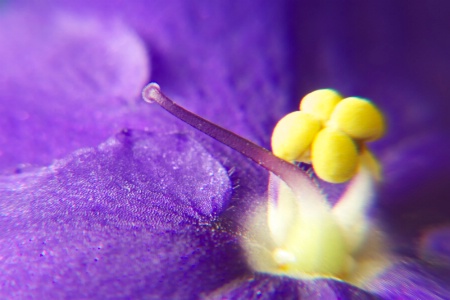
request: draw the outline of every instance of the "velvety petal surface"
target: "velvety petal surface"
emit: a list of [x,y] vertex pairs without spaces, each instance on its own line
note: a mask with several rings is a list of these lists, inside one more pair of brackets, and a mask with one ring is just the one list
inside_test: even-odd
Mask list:
[[188,299],[217,288],[246,270],[236,234],[227,232],[214,225],[214,221],[226,208],[231,198],[231,187],[226,170],[197,143],[184,135],[158,135],[141,132],[128,131],[117,135],[95,149],[85,148],[50,166],[30,173],[1,178],[0,226],[2,230],[0,256],[2,263],[0,294],[2,298],[47,298],[98,298],[175,297]]

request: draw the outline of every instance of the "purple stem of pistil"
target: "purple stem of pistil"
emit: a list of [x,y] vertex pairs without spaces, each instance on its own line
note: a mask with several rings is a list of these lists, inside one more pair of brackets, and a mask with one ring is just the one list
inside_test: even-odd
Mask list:
[[275,156],[269,151],[242,137],[207,120],[193,113],[178,105],[162,93],[158,84],[154,83],[150,83],[144,89],[142,94],[145,101],[151,103],[155,102],[176,117],[213,138],[237,151],[241,153],[266,169],[279,177],[295,191],[299,188],[299,177],[306,177],[302,170],[296,166]]

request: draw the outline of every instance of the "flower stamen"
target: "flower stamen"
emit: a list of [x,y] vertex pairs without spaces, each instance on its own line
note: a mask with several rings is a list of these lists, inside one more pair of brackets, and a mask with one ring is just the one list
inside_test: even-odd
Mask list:
[[380,111],[368,100],[355,97],[344,98],[334,90],[324,89],[315,91],[305,96],[300,103],[300,110],[287,115],[278,122],[272,134],[272,148],[275,155],[287,161],[311,163],[316,173],[321,179],[333,183],[341,183],[350,180],[357,172],[361,154],[366,150],[365,143],[379,138],[383,135],[385,128],[383,117]]
[[[151,103],[155,102],[175,116],[199,130],[246,156],[270,172],[268,191],[267,225],[270,233],[263,236],[270,241],[262,241],[255,247],[245,241],[243,245],[247,250],[250,263],[258,271],[303,278],[316,277],[330,277],[344,279],[361,278],[359,270],[370,264],[379,267],[380,263],[367,262],[364,254],[367,238],[373,232],[371,223],[366,214],[373,198],[374,181],[379,178],[379,165],[365,146],[365,142],[380,138],[384,132],[384,123],[382,115],[370,101],[354,97],[345,99],[333,90],[320,90],[307,95],[300,106],[301,111],[289,114],[277,124],[272,137],[273,154],[267,150],[251,142],[192,113],[175,103],[162,93],[157,83],[151,83],[143,89],[143,99]],[[319,177],[330,182],[343,182],[353,178],[344,194],[335,206],[331,206],[315,183],[296,165],[295,160],[311,163]],[[265,254],[261,256],[261,245],[270,245]]]

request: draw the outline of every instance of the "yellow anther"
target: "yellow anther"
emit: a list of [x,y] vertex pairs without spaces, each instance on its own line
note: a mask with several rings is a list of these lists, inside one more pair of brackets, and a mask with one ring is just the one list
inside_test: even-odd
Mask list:
[[317,90],[308,94],[301,100],[300,107],[301,111],[309,113],[322,122],[326,122],[329,118],[334,108],[343,98],[339,93],[334,90],[330,89],[320,89],[322,90]]
[[356,145],[352,139],[346,134],[338,130],[330,128],[323,128],[317,135],[312,144],[311,158],[313,167],[317,175],[324,180],[333,183],[342,183],[352,178],[356,172],[358,161],[358,154]]
[[297,111],[287,115],[278,122],[273,132],[271,141],[273,153],[277,156],[285,160],[290,161],[299,160],[307,149],[308,150],[315,136],[320,129],[320,122],[307,113]]
[[355,139],[367,141],[379,139],[383,135],[385,128],[383,117],[381,113],[370,101],[355,97],[351,97],[344,99],[337,104],[331,115],[329,124],[338,128],[350,136]]

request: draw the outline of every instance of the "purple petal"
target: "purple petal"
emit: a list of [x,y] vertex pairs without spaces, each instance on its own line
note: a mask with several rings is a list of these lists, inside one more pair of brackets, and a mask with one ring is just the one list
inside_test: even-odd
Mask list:
[[450,289],[448,283],[450,279],[450,273],[448,269],[439,270],[438,266],[427,266],[421,263],[407,262],[395,264],[380,276],[370,283],[369,289],[383,299],[428,299],[432,300],[436,299],[450,299]]
[[95,149],[83,149],[51,166],[32,173],[3,177],[1,181],[0,223],[3,246],[0,250],[1,265],[2,298],[13,296],[20,298],[51,296],[55,298],[90,298],[164,296],[184,295],[188,298],[216,288],[247,271],[235,233],[228,233],[213,225],[215,219],[228,205],[231,191],[227,171],[196,142],[183,135],[158,135],[132,131],[122,133]]
[[244,278],[223,287],[208,296],[212,299],[331,299],[377,299],[376,296],[342,282],[333,280],[321,279],[304,281],[280,276],[275,276],[263,274],[257,274],[251,277]]
[[[447,122],[435,108],[447,103],[447,89],[440,78],[448,78],[448,43],[442,43],[440,31],[415,20],[433,20],[433,14],[409,2],[399,5],[380,2],[359,6],[303,6],[290,10],[300,25],[292,28],[299,36],[297,63],[290,63],[291,46],[285,34],[285,13],[272,1],[261,3],[252,1],[236,6],[225,1],[208,4],[188,1],[136,2],[130,5],[122,1],[68,1],[63,5],[50,2],[33,7],[35,14],[13,14],[0,21],[0,61],[5,67],[5,76],[0,75],[0,111],[3,116],[0,167],[11,169],[22,163],[43,165],[76,149],[95,145],[123,127],[142,128],[147,125],[153,130],[167,131],[173,121],[153,108],[147,112],[133,102],[148,74],[147,52],[152,52],[153,79],[159,81],[170,96],[200,114],[266,145],[275,118],[284,113],[294,93],[290,83],[293,78],[299,79],[301,93],[329,85],[350,94],[357,93],[373,99],[386,110],[392,127],[387,139],[375,146],[388,171],[388,181],[382,188],[381,209],[402,213],[401,222],[392,227],[403,233],[413,225],[415,232],[432,219],[444,220],[447,177],[435,175],[447,174],[440,137],[430,139],[429,133]],[[240,184],[229,207],[229,182],[220,165],[201,167],[204,161],[192,158],[185,167],[180,157],[177,165],[188,169],[182,182],[173,180],[175,172],[158,157],[169,151],[158,142],[172,143],[163,136],[137,137],[133,133],[97,150],[80,152],[49,168],[3,179],[1,220],[9,229],[4,236],[15,241],[2,255],[14,269],[6,268],[7,288],[22,284],[23,296],[59,293],[56,298],[71,295],[90,298],[103,295],[144,297],[150,295],[168,298],[206,294],[247,273],[235,236],[238,231],[224,231],[209,226],[217,214],[230,223],[237,223],[263,195],[265,179],[257,170],[233,156],[223,164],[237,167],[232,185]],[[262,284],[275,294],[299,293],[298,286],[308,295],[348,296],[359,293],[338,282],[319,284],[314,289],[292,279],[267,279],[257,276],[256,284],[232,288],[229,295],[237,295],[238,291],[251,294]],[[428,290],[447,295],[437,277],[427,271],[415,276],[406,266],[398,272],[407,279],[389,281],[394,271],[390,270],[377,281],[393,289],[380,293],[388,297],[398,296],[402,289],[418,295],[434,295]],[[221,173],[221,187],[214,191],[206,174],[211,170]],[[162,147],[156,153],[135,145],[148,139]],[[422,223],[422,210],[430,197],[437,202]],[[444,9],[439,11],[438,24],[448,24]],[[203,153],[215,162],[204,149],[193,146],[194,156]],[[208,192],[198,195],[195,187],[203,182]],[[406,38],[401,29],[414,23]],[[97,251],[109,250],[94,263]],[[204,147],[211,152],[215,143],[206,142]],[[212,195],[218,196],[213,203],[203,200]],[[222,150],[213,156],[225,160]],[[124,44],[131,45],[117,48],[116,39]],[[82,30],[87,19],[90,30]],[[411,239],[405,245],[412,250]],[[162,179],[168,186],[157,185]],[[137,197],[130,203],[129,194]]]
[[176,101],[199,114],[236,132],[263,142],[268,146],[271,131],[276,121],[286,110],[292,98],[290,86],[295,82],[290,68],[291,64],[291,55],[290,40],[286,34],[287,26],[285,19],[285,3],[278,3],[271,1],[240,1],[239,5],[225,1],[216,1],[205,3],[197,1],[133,1],[133,3],[119,0],[111,1],[63,1],[56,3],[52,1],[44,1],[34,4],[26,1],[21,5],[45,15],[60,10],[67,11],[84,16],[94,16],[100,20],[119,20],[133,27],[151,51],[152,80],[158,82],[165,93]]
[[450,226],[446,226],[442,227],[434,228],[428,230],[423,233],[421,240],[419,251],[420,255],[424,260],[443,267],[448,267],[450,270]]
[[103,20],[60,12],[47,16],[40,16],[30,12],[16,12],[12,11],[0,18],[0,64],[2,68],[0,75],[0,149],[0,169],[14,169],[20,164],[46,164],[55,158],[61,157],[81,147],[96,145],[131,122],[124,121],[124,110],[133,111],[133,100],[139,98],[141,87],[148,78],[148,66],[146,50],[141,40],[126,26],[120,22]]

